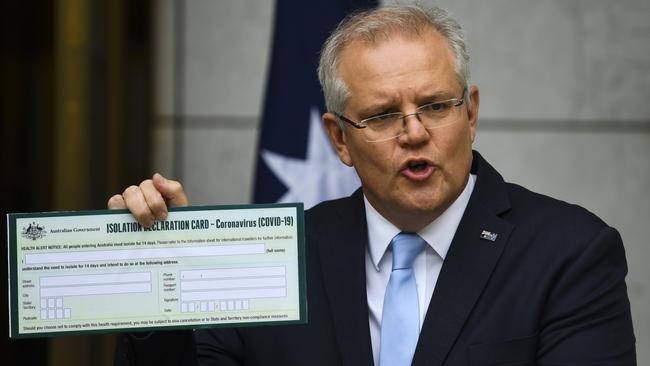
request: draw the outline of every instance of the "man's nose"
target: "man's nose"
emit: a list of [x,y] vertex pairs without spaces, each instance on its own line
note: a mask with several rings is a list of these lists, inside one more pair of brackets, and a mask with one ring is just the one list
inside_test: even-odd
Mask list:
[[404,116],[403,119],[403,129],[404,127],[403,136],[404,134],[407,142],[413,144],[422,142],[426,140],[430,137],[429,132],[425,127],[420,117],[419,113],[412,113]]

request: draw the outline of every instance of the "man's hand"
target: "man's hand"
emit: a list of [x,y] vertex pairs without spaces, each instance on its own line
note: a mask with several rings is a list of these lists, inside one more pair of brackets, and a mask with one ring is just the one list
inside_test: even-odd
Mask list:
[[180,183],[176,181],[166,179],[162,175],[155,173],[151,179],[144,180],[139,186],[133,185],[125,189],[123,193],[112,196],[108,201],[107,205],[109,209],[119,209],[128,208],[140,224],[146,227],[150,227],[157,220],[164,220],[167,216],[168,212],[167,207],[188,206],[188,200]]

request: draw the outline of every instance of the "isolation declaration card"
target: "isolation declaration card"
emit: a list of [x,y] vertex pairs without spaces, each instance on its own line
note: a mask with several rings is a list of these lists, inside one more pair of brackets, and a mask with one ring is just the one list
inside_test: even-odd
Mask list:
[[187,207],[171,209],[166,220],[157,222],[150,228],[144,228],[125,210],[8,214],[10,337],[14,338],[181,328],[253,325],[306,322],[304,235],[303,204],[264,205]]

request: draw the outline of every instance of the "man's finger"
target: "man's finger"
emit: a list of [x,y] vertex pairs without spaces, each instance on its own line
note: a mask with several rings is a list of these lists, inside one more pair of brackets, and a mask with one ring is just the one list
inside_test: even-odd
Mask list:
[[134,185],[127,188],[122,194],[127,207],[131,212],[139,223],[146,227],[153,225],[155,218],[146,201],[142,192],[139,187]]
[[154,216],[158,220],[164,220],[167,216],[168,212],[167,207],[165,200],[162,195],[154,185],[152,180],[149,179],[142,182],[139,187],[150,210]]
[[126,208],[126,204],[122,195],[118,194],[117,194],[113,196],[108,200],[107,205],[108,209],[124,209]]
[[162,195],[165,200],[169,206],[175,207],[180,206],[187,206],[189,202],[187,197],[180,182],[172,180],[167,179],[158,173],[155,173],[153,177],[153,183],[156,188]]

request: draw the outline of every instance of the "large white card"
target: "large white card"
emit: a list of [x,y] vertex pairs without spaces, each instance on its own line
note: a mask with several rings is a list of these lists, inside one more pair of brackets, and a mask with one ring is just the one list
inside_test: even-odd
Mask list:
[[165,329],[306,322],[303,204],[257,205],[190,207],[171,209],[168,218],[145,230],[126,210],[111,210],[20,214],[8,214],[8,226],[10,297],[10,337],[18,338],[25,337]]

